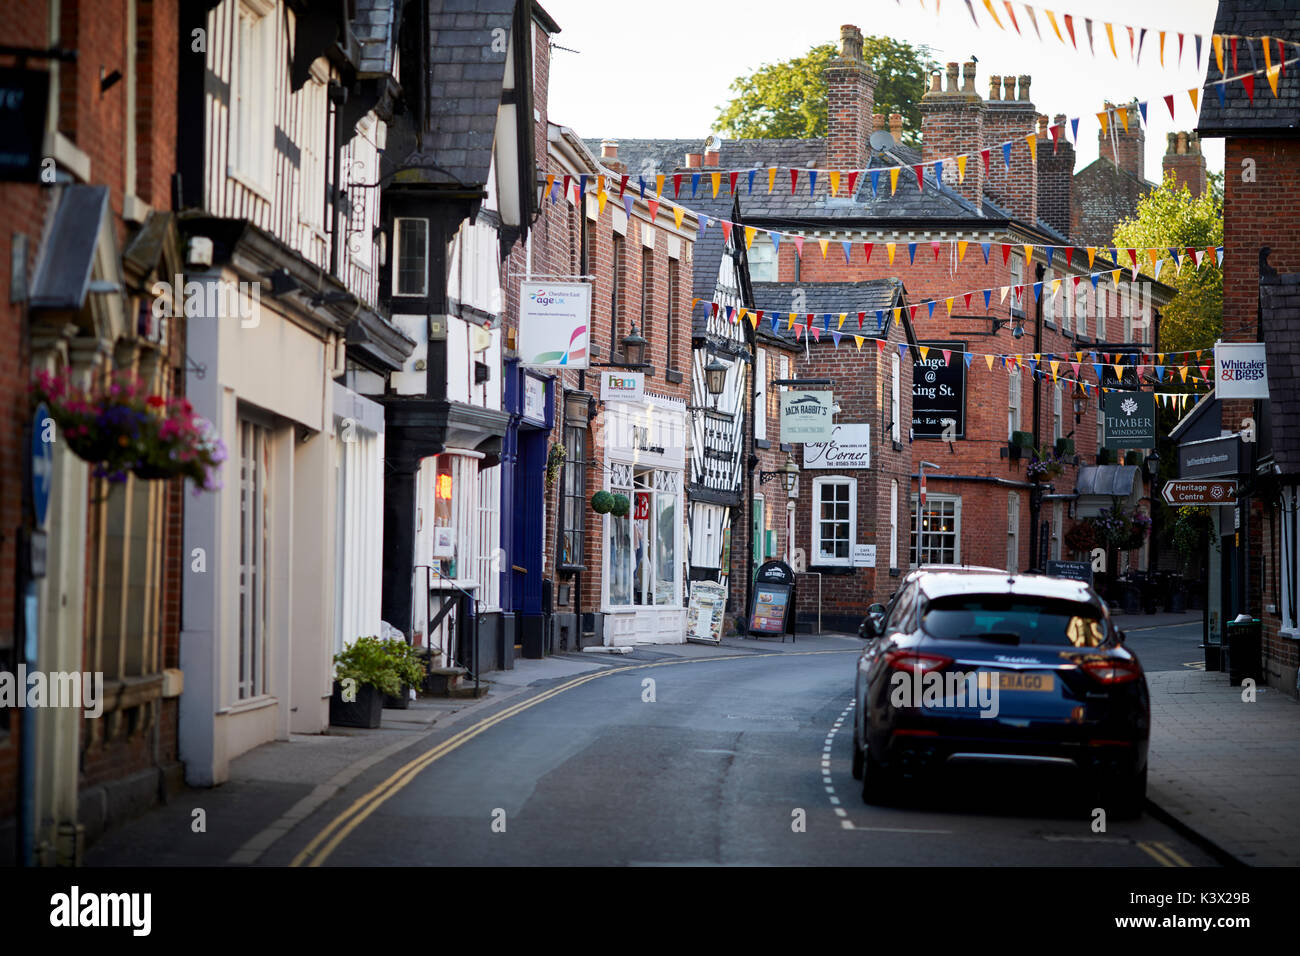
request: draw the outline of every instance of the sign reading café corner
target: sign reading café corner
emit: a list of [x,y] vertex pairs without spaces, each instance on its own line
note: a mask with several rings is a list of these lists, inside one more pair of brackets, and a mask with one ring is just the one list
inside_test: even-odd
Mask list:
[[780,440],[784,443],[828,441],[831,437],[833,427],[832,420],[833,394],[829,391],[808,391],[800,389],[789,389],[780,395]]
[[1237,398],[1248,399],[1265,399],[1269,398],[1265,350],[1264,343],[1228,343],[1218,342],[1215,347],[1215,373],[1214,377],[1215,397],[1221,399]]
[[837,424],[832,427],[832,434],[828,440],[819,442],[805,442],[803,450],[803,469],[866,469],[870,467],[870,424]]
[[1153,393],[1131,392],[1111,393],[1104,397],[1104,448],[1109,449],[1130,449],[1151,448],[1155,446],[1155,397]]

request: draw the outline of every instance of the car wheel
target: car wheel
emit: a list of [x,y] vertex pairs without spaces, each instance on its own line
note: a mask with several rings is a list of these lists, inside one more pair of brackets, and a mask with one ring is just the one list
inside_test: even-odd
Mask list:
[[868,746],[863,753],[863,775],[862,796],[865,803],[876,805],[889,805],[894,801],[896,794],[896,784],[893,772],[884,768],[872,755]]
[[862,780],[864,771],[864,760],[858,732],[856,720],[855,719],[853,735],[852,758],[852,775],[855,780]]
[[1141,816],[1145,805],[1147,771],[1144,767],[1140,772],[1111,784],[1103,793],[1103,801],[1102,805],[1113,819],[1126,820],[1136,819]]

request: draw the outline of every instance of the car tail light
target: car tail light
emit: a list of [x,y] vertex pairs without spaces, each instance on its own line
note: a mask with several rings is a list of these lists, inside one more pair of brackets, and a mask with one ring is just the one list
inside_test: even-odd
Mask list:
[[1081,668],[1102,684],[1115,684],[1131,682],[1138,679],[1141,675],[1141,669],[1136,661],[1116,658],[1095,660],[1083,662]]
[[902,650],[896,650],[886,653],[886,662],[890,668],[897,671],[923,673],[942,669],[953,663],[953,659],[947,656]]

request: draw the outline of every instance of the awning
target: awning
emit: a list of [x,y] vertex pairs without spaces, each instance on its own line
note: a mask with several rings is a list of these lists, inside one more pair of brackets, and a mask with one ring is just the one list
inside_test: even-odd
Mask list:
[[1078,517],[1093,517],[1113,507],[1117,498],[1122,506],[1129,508],[1136,507],[1142,498],[1143,485],[1140,467],[1131,465],[1096,465],[1080,467],[1075,489],[1078,495],[1077,512]]

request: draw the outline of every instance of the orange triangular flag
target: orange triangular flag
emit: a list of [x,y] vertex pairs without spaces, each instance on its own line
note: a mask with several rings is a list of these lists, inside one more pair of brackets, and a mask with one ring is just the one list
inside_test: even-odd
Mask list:
[[967,156],[964,154],[957,157],[957,165],[959,176],[959,183],[964,183],[964,178],[966,166]]
[[1031,155],[1031,161],[1036,162],[1036,156],[1037,134],[1032,132],[1026,135],[1026,139]]
[[1193,110],[1195,111],[1199,109],[1198,101],[1199,93],[1199,89],[1194,87],[1195,88],[1189,88],[1188,92],[1193,106]]

